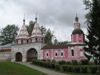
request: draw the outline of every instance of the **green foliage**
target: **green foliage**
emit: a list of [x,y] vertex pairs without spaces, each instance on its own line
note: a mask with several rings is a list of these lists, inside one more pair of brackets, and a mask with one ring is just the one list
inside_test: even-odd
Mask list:
[[44,59],[41,60],[46,62],[46,60]]
[[75,65],[77,65],[77,60],[72,60],[72,64]]
[[89,61],[88,59],[83,59],[80,61],[82,65],[88,65]]
[[87,56],[90,55],[91,55],[92,60],[93,59],[97,59],[99,62],[100,65],[100,41],[99,43],[100,39],[100,16],[98,16],[100,13],[100,2],[99,4],[100,0],[84,0],[84,3],[89,11],[90,12],[86,14],[86,18],[88,22],[87,24],[88,26],[87,31],[88,29],[88,33],[87,38],[89,40],[84,42],[86,43],[88,47],[84,47],[85,52],[89,53],[85,55]]
[[58,45],[58,40],[56,39],[54,39],[54,45]]
[[17,35],[18,30],[19,30],[18,26],[12,25],[8,25],[4,28],[3,28],[1,33],[0,40],[1,38],[3,43],[1,44],[4,45],[10,43],[15,42]]
[[29,25],[26,26],[28,32],[31,37],[31,35],[32,31],[35,24],[35,22],[31,21],[29,21]]
[[87,73],[87,67],[86,66],[84,67],[80,67],[81,69],[82,74],[83,73]]
[[69,61],[66,62],[67,65],[71,65],[71,62]]
[[[92,73],[98,74],[100,70],[100,65],[89,65],[91,64],[87,65],[77,65],[69,64],[71,65],[65,64],[61,64],[59,65],[58,63],[54,63],[41,60],[34,60],[32,62],[34,61],[33,65],[34,64],[48,68],[54,69],[58,71],[72,72],[77,73],[86,73],[84,74],[89,73],[93,74]],[[75,62],[77,61],[75,60],[74,60]]]
[[74,70],[73,66],[68,66],[68,70],[69,72],[73,72],[74,71],[73,68]]
[[46,35],[46,33],[47,29],[43,26],[41,26],[41,30],[42,34]]
[[56,63],[56,59],[55,61],[53,58],[52,63]]
[[95,74],[98,68],[99,67],[93,66],[90,67],[91,73]]
[[49,64],[52,66],[50,67],[54,69],[55,68],[55,64],[53,63]]
[[47,62],[51,62],[51,60],[49,59],[47,59]]
[[62,60],[57,62],[61,65],[66,64],[66,61]]
[[61,65],[57,64],[56,63],[55,68],[57,71],[60,71],[60,66]]
[[74,70],[75,73],[80,73],[81,71],[79,66],[75,66],[73,70]]
[[48,29],[45,36],[45,43],[50,45],[54,44],[52,42],[53,35],[54,36],[50,29]]

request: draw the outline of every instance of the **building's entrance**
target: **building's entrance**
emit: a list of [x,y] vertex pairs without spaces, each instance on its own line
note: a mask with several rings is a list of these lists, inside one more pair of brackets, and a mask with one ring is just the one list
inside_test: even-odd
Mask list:
[[19,51],[16,55],[16,61],[18,62],[22,62],[22,55]]
[[28,50],[27,55],[27,62],[33,61],[31,60],[33,59],[37,59],[37,51],[33,48],[32,48]]

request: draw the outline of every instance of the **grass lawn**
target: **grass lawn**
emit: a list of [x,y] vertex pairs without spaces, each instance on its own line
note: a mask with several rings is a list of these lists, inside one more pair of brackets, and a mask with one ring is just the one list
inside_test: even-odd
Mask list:
[[37,70],[33,69],[30,68],[20,64],[12,62],[0,62],[0,75],[48,75]]

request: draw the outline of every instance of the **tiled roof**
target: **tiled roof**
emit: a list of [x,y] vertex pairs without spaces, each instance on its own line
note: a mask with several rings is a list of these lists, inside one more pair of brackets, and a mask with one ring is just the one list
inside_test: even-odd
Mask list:
[[68,45],[47,45],[42,48],[42,50],[49,49],[67,49],[69,45],[70,46],[85,46],[87,44],[72,44]]

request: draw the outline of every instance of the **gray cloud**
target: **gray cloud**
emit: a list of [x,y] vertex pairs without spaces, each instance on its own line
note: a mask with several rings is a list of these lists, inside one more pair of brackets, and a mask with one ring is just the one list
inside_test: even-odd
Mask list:
[[[35,14],[36,12],[38,15],[38,23],[39,21],[40,25],[42,25],[53,30],[55,30],[55,34],[58,39],[62,41],[63,40],[67,41],[66,40],[66,39],[70,40],[70,36],[72,31],[73,31],[74,28],[73,27],[74,19],[76,15],[77,12],[79,19],[80,24],[81,22],[81,27],[86,31],[87,26],[84,24],[85,20],[84,15],[88,12],[83,8],[85,8],[83,4],[82,0],[6,0],[8,1],[4,0],[1,0],[0,7],[0,11],[1,9],[3,13],[4,12],[6,12],[5,16],[2,12],[3,15],[2,15],[3,17],[2,18],[6,19],[6,23],[3,22],[5,21],[0,19],[0,22],[5,24],[8,23],[6,24],[10,23],[14,23],[18,25],[22,23],[23,14],[26,14],[26,22],[28,25],[28,21],[33,20],[34,20]],[[8,18],[5,17],[8,16]],[[66,38],[64,37],[65,35],[66,37]],[[11,20],[8,19],[10,18]],[[58,34],[61,33],[60,35]],[[61,37],[58,37],[59,36]]]

